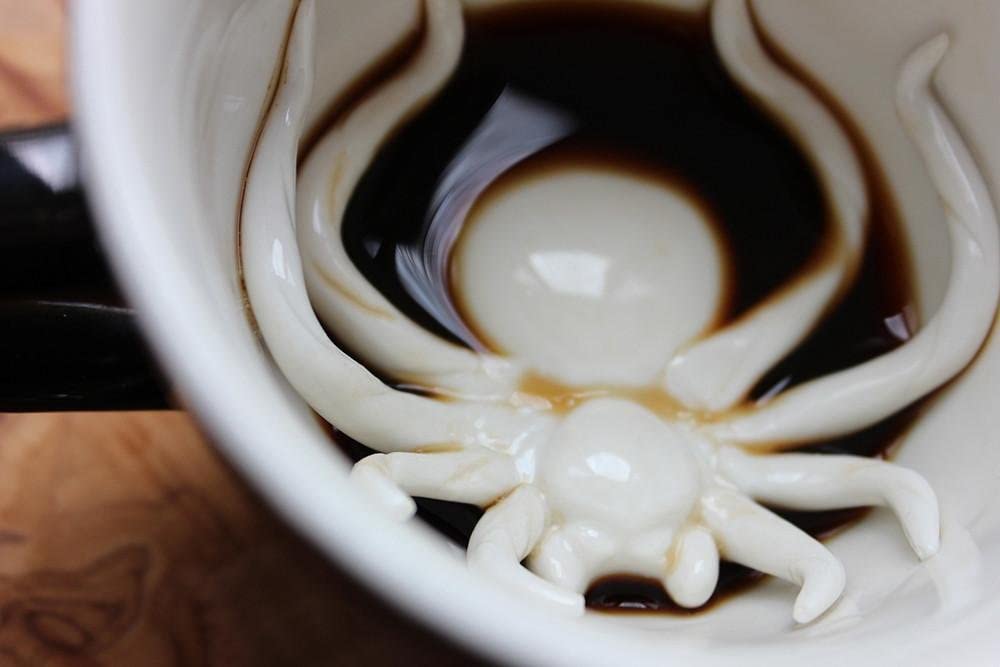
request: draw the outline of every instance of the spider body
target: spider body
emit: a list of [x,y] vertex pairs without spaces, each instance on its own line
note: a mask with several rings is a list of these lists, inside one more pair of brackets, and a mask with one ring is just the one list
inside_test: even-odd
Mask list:
[[623,399],[594,399],[573,410],[558,427],[539,456],[537,485],[545,490],[550,512],[562,518],[561,525],[547,534],[540,543],[531,565],[535,571],[582,592],[592,577],[625,572],[661,579],[678,532],[693,519],[703,491],[707,470],[696,450],[698,443],[686,430],[664,421],[646,409]]
[[[426,0],[426,38],[400,73],[344,115],[304,164],[294,193],[294,156],[280,150],[298,136],[311,78],[310,3],[302,3],[289,44],[285,77],[259,141],[258,154],[285,154],[284,161],[254,161],[248,174],[242,247],[247,290],[263,337],[282,372],[315,410],[353,438],[380,451],[354,465],[352,480],[401,520],[413,515],[413,495],[478,504],[486,510],[469,539],[468,564],[490,577],[562,608],[580,612],[588,583],[605,574],[627,573],[658,578],[679,605],[703,605],[716,586],[720,558],[737,562],[800,586],[792,615],[799,622],[812,621],[835,602],[844,588],[845,571],[829,549],[763,506],[781,506],[807,511],[882,504],[894,511],[918,557],[931,557],[940,545],[936,495],[919,474],[883,460],[785,452],[787,447],[853,432],[879,422],[950,379],[971,360],[993,322],[1000,282],[996,218],[985,185],[961,139],[930,90],[930,77],[948,47],[943,35],[917,49],[901,71],[896,107],[943,201],[953,249],[948,294],[936,313],[906,345],[870,361],[799,385],[758,406],[745,400],[755,383],[815,328],[852,279],[863,251],[868,200],[859,160],[839,124],[811,93],[767,56],[743,0],[714,0],[711,9],[712,36],[729,73],[787,125],[815,166],[829,204],[836,241],[801,275],[734,322],[710,326],[720,279],[704,272],[719,264],[698,219],[669,195],[628,190],[619,178],[599,181],[610,202],[627,201],[641,235],[626,243],[603,235],[619,209],[604,213],[589,197],[598,174],[569,179],[557,202],[592,246],[573,255],[549,252],[543,226],[504,227],[510,247],[471,264],[482,268],[463,279],[470,303],[530,305],[541,315],[533,320],[502,309],[475,311],[477,328],[509,344],[504,355],[459,347],[440,339],[405,317],[354,268],[343,246],[341,223],[350,192],[389,133],[441,88],[458,60],[464,28],[457,0]],[[316,316],[375,368],[450,400],[403,392],[388,387],[330,341]],[[525,378],[540,372],[580,394],[568,411],[524,390]],[[614,299],[616,316],[629,324],[630,343],[623,345],[601,318],[603,299]],[[638,390],[665,396],[670,409],[658,410],[635,398]],[[677,258],[665,274],[657,260],[660,250]],[[647,273],[615,273],[619,266],[639,267]],[[479,298],[500,286],[498,299]],[[296,218],[287,208],[297,199]]]

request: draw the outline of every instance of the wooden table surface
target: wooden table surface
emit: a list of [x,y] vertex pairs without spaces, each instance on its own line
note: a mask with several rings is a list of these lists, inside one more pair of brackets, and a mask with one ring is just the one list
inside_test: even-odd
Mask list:
[[[155,666],[466,665],[475,661],[377,600],[285,527],[222,462],[189,416],[181,412],[0,415],[0,666]],[[63,54],[66,6],[63,0],[0,0],[0,130],[64,120],[68,112]]]

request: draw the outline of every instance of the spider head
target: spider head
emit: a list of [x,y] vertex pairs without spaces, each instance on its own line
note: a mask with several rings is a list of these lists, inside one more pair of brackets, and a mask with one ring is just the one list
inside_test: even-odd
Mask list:
[[687,518],[700,492],[700,477],[698,465],[684,431],[662,420],[643,407],[623,399],[599,398],[587,402],[570,413],[557,429],[539,456],[538,476],[552,510],[566,521],[596,521],[603,525],[635,532],[652,527],[677,526]]

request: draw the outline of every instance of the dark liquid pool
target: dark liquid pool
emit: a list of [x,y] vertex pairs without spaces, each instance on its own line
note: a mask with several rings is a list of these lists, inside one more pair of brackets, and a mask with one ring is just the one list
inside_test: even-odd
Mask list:
[[[570,159],[581,152],[628,169],[655,170],[681,181],[709,212],[728,245],[731,277],[724,321],[752,307],[819,253],[828,235],[827,205],[810,164],[788,134],[735,86],[716,55],[705,16],[689,17],[623,4],[560,5],[529,5],[468,15],[465,47],[459,68],[441,94],[386,142],[354,192],[345,213],[344,240],[350,256],[362,273],[408,316],[441,336],[475,347],[461,326],[426,305],[452,296],[424,277],[436,271],[429,250],[442,229],[463,223],[447,204],[456,184],[482,190],[509,170],[511,159]],[[909,337],[915,319],[908,261],[899,236],[895,210],[863,145],[855,140],[868,175],[871,209],[866,251],[853,287],[811,336],[776,367],[754,389],[750,400],[762,400],[787,387],[867,360],[898,347]],[[591,585],[587,604],[596,609],[689,611],[675,606],[657,582],[608,576]],[[917,408],[911,408],[857,434],[807,447],[807,451],[881,456],[909,424]],[[482,510],[471,506],[419,498],[419,515],[455,542],[465,545]],[[813,513],[780,513],[813,535],[823,536],[859,517],[863,509]],[[760,579],[759,573],[724,562],[719,586],[708,606]],[[337,441],[354,460],[372,451],[335,431]]]

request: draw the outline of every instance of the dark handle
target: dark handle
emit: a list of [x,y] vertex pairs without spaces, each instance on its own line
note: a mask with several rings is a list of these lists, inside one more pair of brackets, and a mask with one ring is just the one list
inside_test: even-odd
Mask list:
[[166,408],[165,385],[140,333],[133,310],[124,303],[98,246],[80,182],[73,139],[68,127],[63,125],[0,135],[0,412]]

